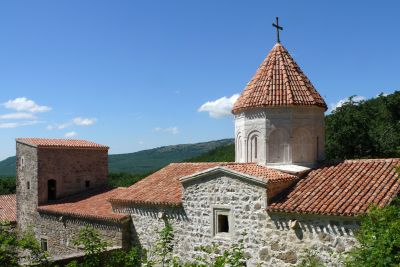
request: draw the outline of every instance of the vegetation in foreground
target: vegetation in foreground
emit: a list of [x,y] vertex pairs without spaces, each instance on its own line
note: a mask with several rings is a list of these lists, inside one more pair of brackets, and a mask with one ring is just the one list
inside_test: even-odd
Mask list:
[[[74,242],[77,247],[81,248],[85,255],[81,261],[71,261],[67,267],[109,267],[113,266],[130,267],[146,266],[193,267],[222,267],[226,266],[237,267],[246,266],[247,257],[244,251],[243,240],[224,250],[214,244],[196,248],[200,255],[189,262],[185,262],[173,255],[174,243],[174,229],[167,219],[164,219],[164,228],[159,231],[157,241],[153,247],[146,251],[135,247],[128,251],[120,250],[105,252],[110,244],[106,241],[102,240],[99,234],[94,228],[88,227],[82,228]],[[371,207],[369,213],[361,217],[361,226],[355,237],[359,244],[343,257],[342,265],[349,267],[364,266],[391,267],[400,266],[400,200],[396,199],[391,205],[383,208]],[[40,249],[39,245],[30,232],[19,235],[10,225],[3,223],[0,228],[0,266],[16,266],[23,261],[30,261],[36,266],[57,266],[50,263],[46,253]],[[325,266],[316,251],[305,250],[297,267],[320,267]],[[22,259],[18,251],[25,251]]]

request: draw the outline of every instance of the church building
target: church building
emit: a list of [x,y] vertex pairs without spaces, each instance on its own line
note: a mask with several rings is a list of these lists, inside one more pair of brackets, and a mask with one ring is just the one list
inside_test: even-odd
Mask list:
[[205,163],[172,163],[127,188],[110,188],[106,187],[108,166],[107,161],[108,147],[84,140],[17,138],[17,204],[16,219],[18,229],[33,228],[38,239],[54,258],[67,258],[81,253],[80,249],[74,246],[72,240],[83,226],[92,225],[116,248],[128,248],[132,246],[147,248],[154,246],[158,231],[164,227],[164,218],[168,219],[174,230],[174,254],[185,261],[193,261],[200,252],[194,248],[203,245],[219,244],[224,249],[242,239],[249,266],[293,266],[300,262],[300,258],[306,249],[314,250],[328,266],[333,266],[339,258],[356,244],[354,233],[360,225],[357,216],[367,212],[372,203],[381,207],[389,204],[400,192],[400,183],[394,168],[400,165],[400,159],[371,159],[347,160],[334,164],[324,164],[324,113],[327,109],[326,103],[283,45],[279,41],[273,47],[241,94],[232,109],[235,122],[235,162]]

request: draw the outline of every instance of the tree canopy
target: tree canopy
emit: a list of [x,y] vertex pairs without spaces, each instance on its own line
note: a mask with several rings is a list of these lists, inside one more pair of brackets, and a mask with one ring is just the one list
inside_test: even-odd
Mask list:
[[364,101],[356,102],[350,96],[350,100],[334,111],[330,114],[326,116],[326,151],[327,159],[334,160],[361,158],[376,158],[399,157],[400,153],[400,91],[394,93],[386,96],[382,94],[375,98]]

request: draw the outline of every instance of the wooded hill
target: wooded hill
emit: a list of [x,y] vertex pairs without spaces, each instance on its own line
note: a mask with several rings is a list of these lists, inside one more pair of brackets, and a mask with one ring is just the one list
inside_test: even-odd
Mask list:
[[[146,150],[144,150],[132,153],[109,155],[109,172],[114,173],[118,173],[122,172],[127,173],[133,173],[138,174],[147,173],[163,167],[172,162],[180,162],[190,158],[198,156],[203,154],[218,147],[234,143],[234,139],[223,139],[220,140],[190,144],[183,144],[167,146]],[[0,162],[0,176],[15,176],[15,169],[16,171],[15,162],[16,164],[15,156],[6,159]]]

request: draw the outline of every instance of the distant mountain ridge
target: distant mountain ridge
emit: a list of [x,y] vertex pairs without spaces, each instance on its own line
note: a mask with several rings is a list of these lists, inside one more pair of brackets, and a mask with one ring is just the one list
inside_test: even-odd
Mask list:
[[[213,141],[190,144],[184,144],[165,146],[131,153],[121,154],[115,154],[109,155],[109,172],[113,173],[122,172],[138,174],[147,173],[156,170],[165,166],[172,162],[181,162],[201,155],[222,146],[230,145],[234,143],[234,139],[222,139]],[[15,176],[15,155],[0,162],[0,176]]]

